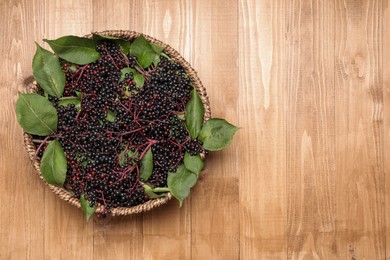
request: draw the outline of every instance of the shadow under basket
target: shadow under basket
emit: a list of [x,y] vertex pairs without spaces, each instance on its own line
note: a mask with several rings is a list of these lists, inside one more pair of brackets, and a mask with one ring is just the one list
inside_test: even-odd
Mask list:
[[[190,79],[192,84],[196,89],[199,94],[205,109],[204,117],[204,121],[210,119],[211,114],[208,97],[206,91],[198,77],[195,70],[191,66],[178,52],[168,45],[150,36],[143,34],[145,38],[149,41],[159,45],[165,47],[163,52],[169,56],[173,60],[180,64]],[[32,136],[28,133],[24,133],[24,144],[35,169],[39,176],[51,190],[62,199],[74,206],[80,208],[81,206],[78,198],[68,191],[63,188],[48,184],[42,177],[40,167],[40,159],[36,155],[36,147],[32,140]],[[130,207],[119,207],[111,208],[111,216],[126,215],[148,211],[154,208],[162,205],[172,198],[172,196],[169,192],[166,197],[151,199],[146,202],[145,203]],[[121,38],[131,41],[138,37],[140,33],[132,31],[116,30],[107,30],[109,31],[97,32],[98,34],[103,35]],[[35,81],[28,85],[25,92],[28,93],[33,93],[38,91],[38,87]],[[96,209],[96,213],[102,213],[104,209],[104,206],[100,205]],[[92,34],[84,36],[91,39]]]

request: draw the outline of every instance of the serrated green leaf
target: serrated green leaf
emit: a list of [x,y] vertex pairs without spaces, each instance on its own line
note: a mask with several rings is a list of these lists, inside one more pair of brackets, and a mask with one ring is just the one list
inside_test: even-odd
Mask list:
[[145,184],[143,186],[145,194],[149,196],[148,197],[153,199],[156,198],[163,197],[166,195],[164,194],[156,194],[154,191],[149,185]]
[[62,187],[65,181],[67,169],[67,162],[65,154],[63,149],[60,144],[58,140],[53,140],[55,141],[50,142],[43,154],[40,166],[41,168],[41,173],[46,182],[53,185],[57,186]]
[[142,165],[140,169],[140,173],[141,173],[140,177],[144,179],[145,181],[149,179],[149,178],[152,174],[153,170],[153,157],[152,150],[150,147],[148,150],[141,159]]
[[165,46],[161,46],[157,44],[150,42],[151,47],[152,47],[156,54],[160,55],[163,51],[165,48]]
[[130,53],[131,43],[129,41],[123,40],[118,42],[120,43],[119,44],[123,53],[127,55]]
[[189,102],[187,103],[186,108],[185,119],[186,117],[186,124],[190,133],[191,138],[194,139],[197,137],[202,127],[203,123],[204,108],[201,100],[195,88],[192,89],[191,96],[192,96]]
[[205,123],[199,134],[198,139],[203,142],[203,147],[207,150],[213,151],[220,150],[228,146],[231,142],[235,133],[240,129],[224,120],[225,119],[212,118]]
[[116,115],[113,111],[109,110],[107,111],[107,115],[105,119],[110,122],[114,122],[116,118]]
[[20,93],[18,99],[16,103],[16,114],[18,122],[27,133],[43,136],[49,135],[57,130],[58,118],[57,112],[49,100],[35,93],[28,94],[24,94]]
[[145,68],[149,67],[158,55],[153,48],[150,43],[145,39],[143,35],[138,36],[131,45],[130,50],[130,54],[136,57],[140,65],[144,68]]
[[121,70],[121,76],[120,81],[123,81],[125,77],[126,73],[133,73],[133,80],[136,84],[136,88],[142,88],[144,84],[145,80],[144,76],[136,71],[135,69],[129,68],[125,68]]
[[141,74],[138,73],[134,74],[134,81],[136,84],[136,88],[142,88],[144,84],[145,80],[144,76]]
[[83,193],[80,197],[80,202],[83,213],[86,218],[87,222],[88,221],[90,217],[94,214],[96,208],[95,207],[91,207],[89,202],[85,197]]
[[35,79],[39,85],[46,93],[56,97],[61,97],[63,93],[65,85],[65,75],[57,58],[50,52],[42,48],[36,43],[36,52],[33,59],[32,66],[33,75]]
[[87,64],[95,61],[101,57],[100,53],[96,49],[96,43],[94,40],[76,36],[65,36],[54,40],[49,40],[45,39],[44,41],[48,43],[55,53],[61,58],[70,62],[81,65]]
[[58,105],[61,106],[68,106],[70,104],[74,104],[77,110],[80,111],[81,109],[81,103],[79,98],[77,97],[65,97],[67,98],[63,98],[59,100]]
[[198,175],[201,171],[203,169],[204,163],[200,155],[198,154],[194,156],[191,155],[187,152],[185,152],[184,159],[184,164],[187,169],[192,172]]
[[128,67],[125,67],[127,68],[123,68],[121,71],[121,75],[120,80],[121,83],[125,78],[126,74],[128,74],[133,73],[133,77],[136,72],[136,70]]
[[180,204],[180,208],[181,207],[184,199],[189,195],[190,191],[191,188],[196,184],[198,176],[194,173],[193,173],[186,169],[184,165],[180,165],[177,170],[176,172],[169,172],[167,181],[169,190],[174,197],[179,200]]
[[158,56],[158,58],[157,56],[153,62],[154,67],[157,67],[161,60],[160,56]]

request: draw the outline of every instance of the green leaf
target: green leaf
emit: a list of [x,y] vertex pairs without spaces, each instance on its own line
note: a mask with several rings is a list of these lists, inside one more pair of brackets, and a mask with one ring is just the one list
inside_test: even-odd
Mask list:
[[153,188],[153,192],[157,193],[161,193],[170,192],[170,189],[166,187],[155,187],[157,188]]
[[65,85],[65,75],[57,58],[50,52],[42,48],[36,43],[37,50],[34,56],[32,64],[32,68],[33,74],[35,79],[39,85],[46,93],[56,97],[61,97],[63,93]]
[[203,142],[203,147],[207,150],[213,151],[220,150],[228,146],[231,142],[235,133],[239,128],[229,123],[225,119],[212,118],[205,123],[199,134],[198,139]]
[[[157,194],[153,191],[156,189],[151,188],[149,185],[145,184],[143,186],[145,194],[148,195],[149,198],[153,198],[152,199],[166,196],[166,194]],[[168,192],[169,190],[165,191],[163,192]]]
[[73,63],[81,65],[87,64],[95,61],[100,58],[100,53],[96,49],[96,43],[94,40],[81,37],[73,36],[66,36],[53,40],[49,40],[45,39],[44,41],[47,42],[57,55],[61,58]]
[[144,68],[145,68],[149,67],[158,55],[153,48],[150,43],[145,39],[143,35],[140,35],[139,37],[135,39],[130,48],[130,54],[136,57],[140,65]]
[[202,127],[203,123],[204,108],[201,100],[195,88],[192,89],[191,96],[192,96],[191,100],[187,103],[186,108],[186,112],[185,116],[186,120],[186,124],[190,133],[191,138],[194,139],[197,137]]
[[159,63],[161,60],[160,56],[158,56],[158,58],[157,56],[153,62],[154,67],[157,67]]
[[73,64],[68,68],[72,71],[76,71],[77,69],[77,65],[75,64]]
[[28,94],[24,94],[20,93],[18,99],[16,103],[16,114],[18,122],[27,133],[43,136],[49,135],[57,130],[58,118],[57,112],[51,103],[46,98],[39,95],[35,93]]
[[141,159],[142,165],[140,169],[140,173],[141,173],[140,177],[144,179],[145,181],[149,179],[149,178],[152,174],[153,170],[153,159],[152,150],[150,147],[148,150]]
[[181,207],[183,202],[183,201],[189,194],[191,188],[196,184],[198,176],[194,173],[191,172],[184,167],[184,165],[180,165],[177,170],[176,173],[172,172],[168,172],[168,181],[167,179],[168,187],[175,198],[179,200],[180,204]]
[[77,110],[79,111],[81,110],[81,106],[80,99],[76,97],[68,97],[60,99],[59,103],[57,104],[63,106],[68,106],[70,104],[74,104]]
[[135,73],[134,76],[134,81],[136,84],[136,88],[142,88],[144,84],[145,80],[144,76],[143,75],[139,73]]
[[201,171],[203,169],[204,163],[200,155],[198,154],[194,156],[191,155],[187,152],[185,152],[184,159],[184,164],[187,169],[192,172],[198,175]]
[[142,88],[144,84],[145,80],[144,76],[136,71],[135,69],[129,68],[125,68],[121,70],[121,76],[120,81],[123,81],[127,72],[128,74],[133,73],[133,75],[134,79],[133,79],[136,84],[136,88]]
[[53,185],[57,186],[62,187],[65,181],[67,169],[67,162],[65,154],[63,149],[60,144],[58,140],[53,140],[55,141],[50,142],[45,151],[42,157],[41,164],[40,163],[41,171],[42,175],[46,182]]
[[161,53],[161,56],[166,58],[167,60],[171,60],[171,59],[167,54],[163,53]]
[[165,46],[161,46],[157,44],[150,42],[151,47],[152,47],[156,54],[160,55],[163,51],[165,48]]
[[81,97],[83,93],[79,91],[75,91],[77,97],[80,98],[81,98]]
[[128,41],[124,40],[120,40],[119,42],[118,40],[118,43],[120,46],[123,53],[127,55],[130,53],[131,43]]
[[116,118],[116,115],[113,111],[109,110],[107,111],[107,115],[105,119],[110,122],[114,122]]
[[135,72],[136,74],[136,70],[131,68],[125,67],[127,68],[123,68],[121,71],[121,75],[120,80],[121,83],[125,78],[125,75],[128,74],[133,73],[133,76]]
[[90,217],[94,214],[95,210],[95,207],[91,207],[89,202],[85,197],[83,193],[80,197],[80,202],[83,213],[85,216],[87,221],[88,221]]
[[113,42],[117,44],[121,47],[123,53],[127,55],[129,54],[131,43],[128,41],[124,39],[116,37],[104,35],[93,33],[93,40],[98,41],[96,42],[104,41],[108,41]]

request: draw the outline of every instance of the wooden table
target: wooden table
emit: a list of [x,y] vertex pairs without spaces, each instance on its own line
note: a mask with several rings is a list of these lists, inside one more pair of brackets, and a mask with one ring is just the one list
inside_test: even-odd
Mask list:
[[[0,202],[0,259],[246,259],[390,259],[390,13],[388,0],[333,0],[329,1],[265,0],[233,0],[227,1],[195,0],[170,1],[82,0],[2,0],[0,4],[1,57],[0,114]],[[85,221],[80,210],[69,205],[51,193],[37,177],[23,147],[22,131],[16,121],[14,108],[18,93],[31,75],[31,62],[35,49],[34,41],[42,44],[42,37],[50,39],[69,34],[80,35],[107,29],[127,29],[142,32],[160,39],[180,51],[198,72],[209,94],[213,117],[223,117],[242,128],[229,148],[210,155],[201,179],[181,209],[176,201],[149,213],[103,220]]]

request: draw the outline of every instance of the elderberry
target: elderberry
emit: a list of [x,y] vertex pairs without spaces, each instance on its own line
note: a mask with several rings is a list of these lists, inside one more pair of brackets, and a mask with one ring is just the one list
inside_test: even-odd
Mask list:
[[[168,172],[174,172],[183,161],[185,152],[195,155],[204,152],[200,140],[192,140],[182,120],[177,115],[185,113],[186,103],[190,100],[192,87],[189,78],[182,67],[176,62],[162,57],[157,65],[144,70],[145,83],[142,88],[137,87],[133,73],[126,73],[121,80],[123,68],[131,68],[140,70],[136,57],[124,54],[119,46],[111,42],[103,42],[95,48],[102,56],[91,64],[72,66],[66,63],[62,65],[66,79],[64,97],[79,97],[80,107],[73,104],[61,105],[58,98],[49,96],[49,101],[56,107],[58,114],[58,128],[56,134],[65,152],[67,160],[67,173],[64,187],[74,193],[77,198],[83,194],[91,206],[104,205],[106,215],[113,207],[128,207],[144,203],[150,198],[144,193],[143,184],[145,180],[140,177],[140,170],[142,166],[142,156],[149,147],[153,155],[153,171],[147,182],[156,187],[163,187],[167,185]],[[46,145],[43,145],[38,154],[40,158]],[[33,138],[44,139],[41,137],[33,136]]]

